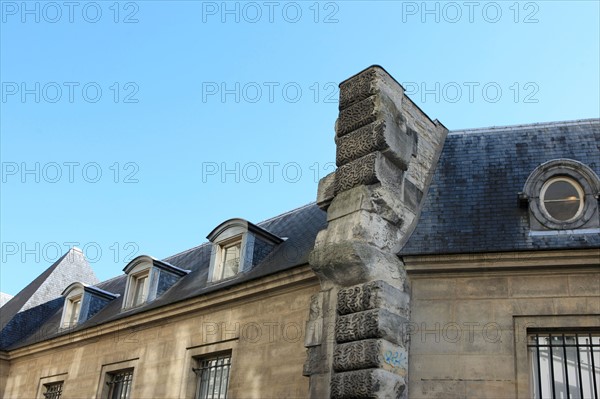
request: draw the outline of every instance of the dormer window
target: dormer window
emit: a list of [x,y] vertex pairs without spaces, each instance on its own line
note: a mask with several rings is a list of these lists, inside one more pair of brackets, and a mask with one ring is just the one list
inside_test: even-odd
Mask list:
[[107,303],[119,296],[96,287],[76,282],[67,287],[62,294],[65,298],[61,322],[61,328],[72,328],[84,322],[90,318],[103,308]]
[[183,276],[187,275],[191,271],[178,268],[175,266],[148,256],[143,255],[133,260],[124,268],[124,272],[128,275],[127,284],[125,292],[125,298],[123,302],[123,309],[129,309],[139,307],[154,300],[165,292]]
[[217,227],[207,237],[213,244],[210,264],[208,282],[214,282],[229,279],[248,271],[263,260],[282,239],[265,230],[242,219],[230,219]]
[[591,168],[577,161],[568,159],[556,159],[540,165],[529,176],[520,197],[523,203],[528,205],[530,213],[530,226],[532,231],[563,232],[578,230],[580,233],[593,232],[599,227],[598,206],[598,196],[600,192],[600,180]]

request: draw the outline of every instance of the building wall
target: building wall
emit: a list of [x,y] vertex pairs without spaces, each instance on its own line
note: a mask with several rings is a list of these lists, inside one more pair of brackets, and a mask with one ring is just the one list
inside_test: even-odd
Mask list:
[[8,360],[4,358],[4,354],[0,352],[0,393],[3,392],[3,389],[6,385],[7,380],[9,371],[9,362]]
[[3,398],[39,398],[41,387],[48,377],[64,381],[64,397],[79,398],[95,398],[105,385],[101,379],[107,371],[134,366],[132,398],[168,398],[191,397],[195,386],[192,357],[217,351],[232,350],[232,365],[229,386],[229,397],[259,398],[299,398],[308,396],[308,379],[301,374],[305,358],[304,331],[311,295],[318,291],[318,284],[311,271],[305,267],[257,282],[243,284],[232,292],[222,292],[198,298],[190,305],[180,304],[159,309],[152,315],[142,315],[137,319],[101,326],[89,331],[20,349],[10,352],[10,370]]
[[[532,268],[518,262],[506,270],[489,271],[498,261],[481,262],[467,270],[414,274],[415,270],[426,270],[428,266],[423,264],[413,270],[411,277],[412,291],[412,319],[407,329],[411,336],[409,362],[409,398],[481,398],[530,398],[526,340],[527,328],[564,327],[600,327],[600,273],[597,266],[598,251],[595,250],[595,264],[576,265],[582,261],[572,261],[562,267],[544,268]],[[510,266],[510,261],[504,258],[502,266]],[[594,251],[588,260],[594,263]]]

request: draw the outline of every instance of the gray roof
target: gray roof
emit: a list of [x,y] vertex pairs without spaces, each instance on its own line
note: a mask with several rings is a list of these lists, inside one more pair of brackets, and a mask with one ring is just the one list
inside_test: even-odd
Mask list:
[[518,205],[518,193],[522,191],[529,174],[540,164],[557,158],[568,158],[579,161],[600,175],[600,119],[583,120],[457,131],[451,132],[447,138],[416,229],[399,255],[454,253],[494,252],[524,250],[579,248],[598,248],[600,244],[600,233],[539,236],[530,236],[528,210]]
[[0,348],[8,347],[34,331],[38,326],[58,309],[62,309],[63,298],[60,296],[64,288],[75,281],[94,285],[98,280],[89,264],[80,249],[72,248],[16,295],[3,306],[0,312]]
[[[308,263],[308,256],[313,247],[317,232],[326,227],[326,214],[313,203],[257,224],[262,228],[280,237],[287,238],[280,244],[261,262],[246,273],[241,273],[234,278],[218,283],[207,284],[211,247],[210,242],[169,257],[163,260],[181,269],[192,270],[189,274],[183,277],[172,287],[157,299],[133,310],[121,311],[127,277],[124,273],[119,276],[95,285],[99,289],[121,296],[111,301],[99,312],[73,329],[58,331],[64,300],[61,296],[56,304],[47,310],[50,316],[45,319],[37,319],[39,329],[45,333],[43,337],[39,334],[24,334],[19,341],[12,341],[0,347],[4,349],[13,349],[64,334],[123,318],[135,314],[219,290],[224,290],[241,283]],[[39,314],[32,314],[31,320],[35,321]],[[62,287],[63,289],[74,281],[70,281]]]

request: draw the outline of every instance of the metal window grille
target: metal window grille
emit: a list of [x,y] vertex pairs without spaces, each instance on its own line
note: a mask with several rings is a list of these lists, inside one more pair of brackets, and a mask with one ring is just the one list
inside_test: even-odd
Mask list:
[[60,399],[62,394],[63,386],[63,381],[44,385],[45,389],[45,391],[43,394],[45,399]]
[[196,393],[196,399],[226,399],[227,395],[228,384],[231,362],[231,354],[227,353],[215,357],[200,359],[198,360],[199,368],[193,368],[193,371],[196,373],[198,381]]
[[528,335],[528,348],[531,365],[532,397],[536,399],[599,399],[600,369],[600,333],[558,333],[537,333]]
[[108,399],[128,399],[130,396],[131,386],[133,373],[133,369],[131,369],[109,374],[111,379],[105,383],[109,386]]

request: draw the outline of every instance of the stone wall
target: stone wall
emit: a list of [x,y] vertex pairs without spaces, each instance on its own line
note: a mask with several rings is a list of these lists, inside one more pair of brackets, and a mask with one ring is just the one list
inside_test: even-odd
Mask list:
[[[561,328],[600,327],[600,273],[593,264],[571,265],[556,269],[530,269],[535,260],[529,253],[528,264],[513,264],[512,270],[490,271],[491,263],[484,269],[457,272],[429,273],[411,275],[412,292],[411,305],[411,323],[404,329],[411,337],[409,372],[411,376],[409,388],[411,398],[443,399],[490,398],[530,398],[529,381],[529,363],[527,357],[526,337],[528,328]],[[435,265],[420,264],[419,269],[423,271]]]

